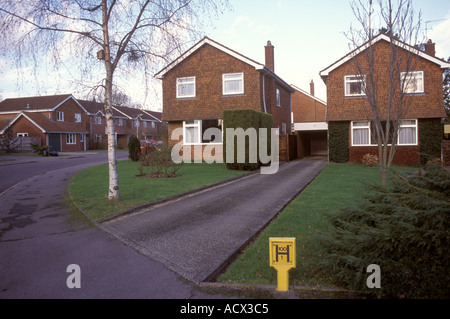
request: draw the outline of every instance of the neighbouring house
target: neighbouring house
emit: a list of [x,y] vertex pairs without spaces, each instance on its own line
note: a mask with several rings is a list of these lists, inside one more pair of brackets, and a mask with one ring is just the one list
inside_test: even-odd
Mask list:
[[[412,47],[407,44],[393,40],[393,45],[398,48],[399,56],[404,57],[411,53],[417,58],[414,70],[407,73],[403,70],[398,70],[399,88],[403,78],[408,82],[403,88],[403,93],[407,93],[409,103],[407,111],[401,118],[400,128],[397,141],[397,148],[392,164],[416,166],[420,165],[428,156],[440,157],[440,148],[443,131],[441,121],[446,116],[443,101],[443,71],[450,67],[450,64],[435,56],[435,44],[430,41],[420,47]],[[327,87],[327,109],[326,120],[328,124],[329,138],[329,160],[336,162],[349,162],[360,163],[364,155],[368,153],[378,155],[378,150],[372,137],[374,130],[369,104],[364,91],[364,75],[355,71],[355,59],[367,53],[369,44],[365,43],[319,73]],[[374,57],[374,68],[381,84],[388,83],[388,72],[391,40],[387,35],[381,33],[373,39]],[[387,96],[387,86],[378,85],[378,94]],[[363,71],[367,70],[367,64]]]
[[[48,145],[52,151],[84,151],[89,149],[106,148],[107,142],[107,135],[106,122],[103,103],[77,99],[70,94],[60,95],[29,97],[6,99],[0,103],[0,136],[10,132],[15,137],[39,137],[41,145]],[[142,110],[121,106],[113,107],[113,113],[115,125],[116,141],[118,148],[127,148],[128,140],[132,134],[137,135],[142,139],[153,139],[161,142],[164,133],[165,125],[161,120],[161,113],[147,110]]]
[[[251,109],[272,114],[275,128],[278,128],[279,134],[291,134],[291,95],[295,90],[277,75],[274,71],[274,47],[269,41],[265,47],[265,64],[259,63],[217,42],[205,37],[179,57],[155,75],[162,80],[163,98],[163,110],[162,119],[168,123],[169,138],[175,129],[182,129],[182,135],[179,140],[170,140],[170,144],[174,145],[182,141],[183,145],[193,148],[200,145],[203,149],[208,145],[214,144],[216,152],[222,152],[222,136],[215,137],[213,141],[205,139],[203,134],[206,129],[213,127],[222,129],[222,115],[224,110],[243,109]],[[192,150],[193,157],[197,153]]]
[[0,135],[4,135],[9,132],[14,137],[39,137],[39,141],[42,146],[48,145],[51,151],[85,151],[87,148],[86,138],[89,133],[85,127],[87,117],[86,111],[80,103],[71,95],[66,95],[14,98],[5,99],[0,104],[0,119],[8,124],[1,129]]
[[[112,108],[114,119],[114,123],[117,147],[122,149],[127,148],[129,137],[134,134],[140,139],[150,139],[158,141],[162,141],[166,127],[165,123],[161,120],[161,113],[148,110],[134,108],[122,106],[113,106]],[[91,138],[90,143],[90,148],[106,148],[107,142],[107,128],[104,108],[104,104],[98,102],[86,100],[78,100],[84,106],[88,112],[89,119],[87,122]]]
[[297,137],[297,157],[300,158],[307,156],[324,156],[328,154],[328,146],[327,142],[328,136],[328,125],[326,122],[326,117],[327,103],[316,97],[315,96],[315,86],[313,81],[310,82],[310,93],[292,84],[290,85],[295,89],[295,93],[292,96],[292,113],[293,131]]

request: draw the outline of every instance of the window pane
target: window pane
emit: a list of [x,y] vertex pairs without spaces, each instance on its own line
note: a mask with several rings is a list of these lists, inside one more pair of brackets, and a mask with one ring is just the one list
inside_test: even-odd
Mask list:
[[226,81],[225,82],[225,92],[228,93],[242,92],[242,81],[240,80],[228,80]]
[[187,78],[177,78],[177,97],[195,97],[195,77],[189,77]]
[[369,129],[353,129],[353,144],[356,145],[368,145],[369,143]]
[[[217,120],[202,120],[202,143],[222,143],[222,128],[221,121],[216,119]],[[205,135],[205,131],[209,129],[208,133],[212,134],[211,139],[205,139],[209,134]],[[213,129],[217,129],[215,130],[211,130]]]
[[406,127],[408,128],[401,128],[399,132],[399,144],[416,144],[416,128],[410,127]]
[[199,128],[197,127],[187,127],[185,130],[185,139],[186,143],[199,143],[199,137],[198,139],[199,132]]
[[360,127],[362,126],[367,127],[369,126],[367,121],[356,121],[358,122],[353,122],[353,126],[356,127],[356,126]]

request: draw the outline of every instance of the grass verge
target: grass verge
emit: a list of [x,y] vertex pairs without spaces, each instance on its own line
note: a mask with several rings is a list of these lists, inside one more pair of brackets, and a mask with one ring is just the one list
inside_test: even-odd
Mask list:
[[314,239],[314,235],[321,231],[327,231],[329,224],[326,213],[336,213],[341,207],[353,205],[358,198],[365,193],[364,183],[379,183],[379,173],[378,168],[359,165],[332,164],[327,166],[300,195],[296,197],[260,235],[255,241],[244,250],[240,256],[216,281],[222,282],[256,284],[276,284],[276,271],[269,266],[269,237],[295,237],[297,248],[297,267],[289,271],[290,284],[302,286],[333,286],[333,280],[326,274],[320,272],[317,266],[320,262],[323,249]]
[[107,199],[108,181],[108,165],[106,164],[89,168],[80,172],[73,177],[69,184],[70,195],[74,203],[86,212],[92,220],[98,222],[105,218],[109,217],[132,208],[152,202],[164,199],[219,182],[248,173],[241,171],[234,171],[228,170],[224,164],[219,164],[215,163],[211,164],[201,163],[183,164],[181,168],[178,172],[181,176],[174,178],[156,178],[138,177],[137,163],[128,160],[118,162],[119,184],[120,196],[119,200],[111,201]]

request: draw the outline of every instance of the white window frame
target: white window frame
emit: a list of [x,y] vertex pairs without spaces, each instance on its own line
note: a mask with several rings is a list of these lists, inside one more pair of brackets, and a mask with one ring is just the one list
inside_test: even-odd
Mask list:
[[[201,133],[201,125],[202,121],[200,120],[195,120],[191,121],[183,121],[183,144],[186,145],[201,145],[202,138]],[[188,129],[189,128],[197,128],[197,136],[196,140],[199,142],[188,142],[186,136],[187,138],[186,129]],[[186,123],[188,122],[194,122],[192,123]]]
[[59,121],[64,121],[64,112],[61,111],[57,111],[57,113],[56,120]]
[[118,126],[121,126],[119,127],[123,126],[123,119],[122,118],[118,118]]
[[[346,75],[348,76],[344,76],[344,92],[346,97],[357,97],[366,96],[366,94],[364,88],[364,84],[366,76],[364,75]],[[357,82],[361,82],[361,93],[353,94],[349,93],[347,89],[347,83],[359,83]],[[361,79],[353,80],[350,78],[360,78]]]
[[96,124],[101,125],[102,123],[102,118],[99,116],[94,116],[94,124]]
[[[401,85],[401,89],[403,93],[408,94],[419,94],[424,93],[424,72],[422,71],[414,71],[412,72],[401,72],[400,77],[401,77],[400,81]],[[407,84],[405,87],[405,82],[407,83],[412,79],[416,80],[421,80],[421,86],[419,87],[416,81],[417,90],[413,91],[409,91],[405,90],[407,88]]]
[[[399,127],[399,131],[397,135],[397,146],[418,146],[418,119],[404,119],[400,120]],[[371,129],[371,121],[362,120],[360,121],[351,121],[351,146],[375,146],[378,144],[372,144],[371,139],[372,134]],[[400,143],[400,136],[402,128],[415,128],[415,143]],[[357,129],[361,130],[363,129],[367,129],[368,134],[368,138],[369,144],[354,144],[354,130],[358,130]],[[353,122],[363,122],[368,123],[364,126],[355,126]],[[404,124],[402,123],[407,121],[414,121],[414,124]]]
[[17,133],[17,137],[28,137],[28,133]]
[[80,134],[80,143],[83,143],[84,141],[84,134]]
[[[176,78],[176,97],[179,98],[195,98],[196,96],[196,77],[194,76],[190,77]],[[193,85],[194,89],[193,90],[193,94],[182,94],[182,90],[179,89],[180,84],[181,85]],[[182,81],[186,81],[187,82],[179,83]]]
[[76,134],[72,133],[66,133],[66,144],[68,145],[72,145],[76,144]]
[[[237,95],[244,94],[244,74],[245,73],[242,72],[238,73],[230,73],[222,74],[222,81],[223,95]],[[242,87],[241,90],[228,92],[226,90],[226,82],[233,81],[238,81],[239,79],[242,83]],[[231,77],[233,78],[227,78],[227,76]]]
[[281,96],[280,89],[278,88],[276,88],[276,103],[278,107],[281,107]]
[[[351,121],[351,145],[354,146],[371,146],[371,136],[370,121],[362,120],[360,121]],[[355,144],[354,139],[354,130],[366,130],[367,128],[368,136],[368,143],[366,144]],[[357,126],[353,124],[356,122],[366,123],[366,125],[363,125]]]
[[[399,122],[399,129],[397,145],[408,146],[406,145],[411,145],[413,146],[418,145],[418,123],[417,119],[406,119]],[[415,143],[400,143],[400,136],[402,128],[414,128],[415,130]],[[414,124],[404,124],[401,122],[405,122],[407,121],[414,121]]]
[[76,124],[77,123],[81,123],[81,113],[75,113],[75,117],[74,115],[75,119]]

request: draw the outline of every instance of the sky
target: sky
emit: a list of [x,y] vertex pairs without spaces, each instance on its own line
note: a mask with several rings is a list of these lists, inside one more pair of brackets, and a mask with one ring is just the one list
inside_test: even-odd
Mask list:
[[[350,52],[349,41],[344,34],[353,25],[359,29],[348,0],[229,0],[232,9],[226,11],[215,19],[213,24],[204,30],[204,35],[260,63],[264,63],[264,47],[269,39],[275,48],[275,73],[288,83],[309,91],[309,83],[313,80],[315,84],[315,96],[326,101],[326,86],[320,77],[319,72]],[[65,72],[46,74],[45,70],[39,73],[45,80],[44,84],[33,85],[34,77],[24,74],[18,77],[16,65],[0,59],[0,97],[5,98],[50,94],[74,93],[77,98],[76,92],[71,91],[70,84],[63,78],[70,73]],[[413,0],[414,9],[422,13],[422,27],[420,38],[432,39],[436,44],[436,56],[447,59],[450,55],[450,0]],[[162,107],[161,96],[158,94],[145,100],[145,108],[159,112]],[[132,83],[128,92],[136,102],[142,103],[143,99],[139,94],[139,83]],[[160,90],[161,83],[154,80],[155,92]]]

